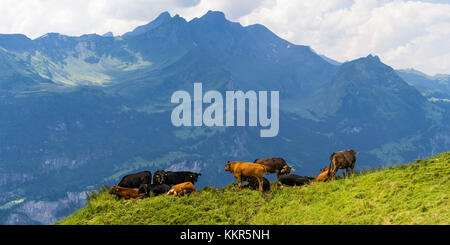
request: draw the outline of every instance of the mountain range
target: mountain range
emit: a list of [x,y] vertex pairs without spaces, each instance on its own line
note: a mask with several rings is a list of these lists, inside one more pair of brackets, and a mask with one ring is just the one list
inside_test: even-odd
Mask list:
[[[223,170],[226,161],[252,161],[257,158],[282,157],[301,175],[316,175],[322,167],[329,164],[329,157],[332,152],[350,148],[360,152],[356,165],[359,169],[402,163],[448,151],[450,147],[450,102],[449,75],[440,75],[433,77],[412,70],[395,70],[373,55],[342,63],[336,62],[313,51],[310,47],[291,43],[281,38],[262,25],[257,24],[246,26],[227,20],[223,13],[209,10],[204,16],[187,21],[178,15],[172,16],[167,12],[162,13],[154,20],[120,36],[90,34],[74,37],[51,32],[34,40],[20,34],[4,34],[0,36],[0,224],[51,224],[85,204],[84,192],[93,190],[104,184],[116,184],[123,175],[143,170],[155,171],[159,169],[196,171],[202,173],[197,186],[225,186],[235,179]],[[202,82],[204,91],[214,89],[223,93],[229,90],[280,91],[280,131],[276,138],[259,138],[259,129],[252,127],[174,127],[170,120],[174,104],[170,103],[171,94],[179,89],[193,92],[194,82]]]

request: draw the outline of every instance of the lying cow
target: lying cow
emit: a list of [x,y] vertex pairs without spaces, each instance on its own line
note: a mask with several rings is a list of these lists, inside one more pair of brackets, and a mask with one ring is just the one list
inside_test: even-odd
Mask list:
[[[249,183],[243,187],[247,187],[251,189],[256,190],[259,188],[259,184],[257,179],[256,177],[252,177],[242,176],[242,181],[246,181]],[[270,183],[267,179],[263,177],[263,192],[270,191]]]
[[118,185],[118,186],[122,187],[133,188],[140,188],[138,187],[142,184],[151,184],[152,176],[151,172],[147,171],[143,171],[141,172],[124,176]]
[[250,177],[256,177],[259,184],[259,191],[263,192],[263,177],[264,173],[269,173],[265,166],[261,164],[250,163],[246,162],[233,162],[227,161],[225,169],[225,171],[228,171],[232,173],[234,177],[238,179],[238,187],[241,188],[242,178],[243,176]]
[[166,195],[170,195],[181,196],[186,194],[190,194],[195,191],[195,187],[192,182],[183,182],[185,183],[181,183],[174,186],[168,191]]
[[357,154],[359,153],[352,150],[343,150],[345,151],[334,152],[330,157],[330,167],[329,167],[332,171],[333,175],[331,177],[333,180],[336,179],[336,174],[339,169],[345,169],[345,173],[344,177],[348,177],[348,170],[349,166],[351,168],[352,178],[353,180],[354,168]]
[[276,173],[277,180],[279,180],[279,176],[283,174],[288,174],[293,171],[295,170],[289,166],[285,161],[283,158],[263,158],[261,159],[257,159],[253,162],[256,163],[261,164],[265,166],[269,173]]
[[319,170],[323,172],[317,176],[313,181],[314,182],[325,182],[332,179],[331,175],[332,176],[335,175],[328,166],[323,168]]
[[122,187],[118,186],[114,186],[109,190],[109,194],[115,194],[119,199],[123,198],[126,200],[127,200],[131,198],[137,198],[142,197],[145,195],[143,194],[138,193],[138,189]]
[[194,183],[198,181],[198,177],[202,174],[193,172],[185,171],[174,172],[170,171],[159,170],[154,174],[153,179],[153,183],[156,184],[160,184],[175,185],[181,183],[187,182],[191,182]]
[[170,189],[170,186],[166,184],[142,184],[139,188],[138,194],[139,193],[144,193],[145,195],[145,197],[149,197],[152,192],[154,196],[156,196],[167,193]]
[[282,175],[279,180],[281,183],[281,184],[289,186],[299,186],[307,184],[309,184],[311,180],[309,177],[296,175],[297,174],[289,174],[287,175]]

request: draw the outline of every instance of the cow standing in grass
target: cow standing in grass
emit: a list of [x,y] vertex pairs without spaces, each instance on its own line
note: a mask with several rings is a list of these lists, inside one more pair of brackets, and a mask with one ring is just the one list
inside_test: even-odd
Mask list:
[[352,175],[352,181],[354,177],[354,168],[356,160],[356,157],[359,153],[352,150],[343,150],[345,151],[334,152],[330,157],[330,170],[328,173],[329,177],[331,174],[331,179],[334,180],[336,179],[336,174],[339,168],[340,169],[345,169],[345,173],[344,177],[348,177],[348,169],[350,166]]
[[252,177],[256,177],[259,184],[259,191],[263,193],[263,177],[264,173],[269,173],[265,166],[261,164],[250,163],[246,162],[233,162],[227,161],[225,169],[225,171],[228,171],[232,173],[234,177],[238,179],[238,187],[241,188],[241,185],[243,176]]
[[150,171],[143,171],[133,174],[127,175],[123,177],[118,185],[118,186],[122,187],[131,188],[139,188],[141,184],[151,184],[152,179],[152,175]]
[[277,180],[279,180],[279,176],[282,174],[288,174],[293,171],[295,170],[289,166],[283,158],[260,158],[262,159],[257,159],[253,162],[264,165],[268,172],[269,173],[276,173]]

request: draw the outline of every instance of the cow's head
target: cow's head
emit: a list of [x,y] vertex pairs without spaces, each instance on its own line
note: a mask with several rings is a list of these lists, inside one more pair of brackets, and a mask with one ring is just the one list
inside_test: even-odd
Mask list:
[[198,177],[202,175],[199,173],[191,173],[189,177],[195,182],[199,181],[198,180]]
[[154,180],[155,184],[164,184],[167,176],[167,173],[166,172],[162,170],[159,170],[155,172],[154,176]]
[[355,152],[354,150],[350,149],[351,150],[346,150],[346,151],[351,153],[352,155],[356,157],[359,153],[360,152]]
[[290,167],[290,166],[286,164],[285,167],[284,165],[280,172],[282,174],[289,174],[289,173],[294,171],[296,170]]
[[116,194],[118,191],[119,190],[118,186],[114,186],[109,190],[109,194]]
[[231,162],[229,161],[227,161],[225,169],[225,171],[231,171]]

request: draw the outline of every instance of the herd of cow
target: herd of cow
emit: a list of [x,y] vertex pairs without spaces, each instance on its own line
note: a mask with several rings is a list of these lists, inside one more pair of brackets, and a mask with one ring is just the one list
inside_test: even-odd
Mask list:
[[[322,173],[315,177],[301,176],[290,173],[295,170],[289,166],[283,158],[272,158],[256,159],[253,163],[245,162],[226,162],[225,171],[230,171],[238,181],[238,187],[241,188],[243,180],[249,183],[244,186],[254,190],[259,189],[261,192],[270,190],[270,182],[262,175],[276,173],[277,181],[286,186],[299,186],[315,182],[323,182],[336,179],[336,174],[339,169],[345,169],[344,177],[348,177],[348,168],[351,168],[352,177],[353,179],[354,168],[358,152],[351,150],[343,150],[345,151],[334,152],[330,157],[330,165],[321,169]],[[149,197],[153,194],[155,196],[162,194],[179,196],[191,193],[195,191],[194,183],[198,181],[198,177],[202,174],[186,171],[181,171],[177,172],[169,171],[159,170],[154,173],[153,178],[151,172],[145,171],[124,176],[118,185],[111,188],[109,193],[124,199]]]

